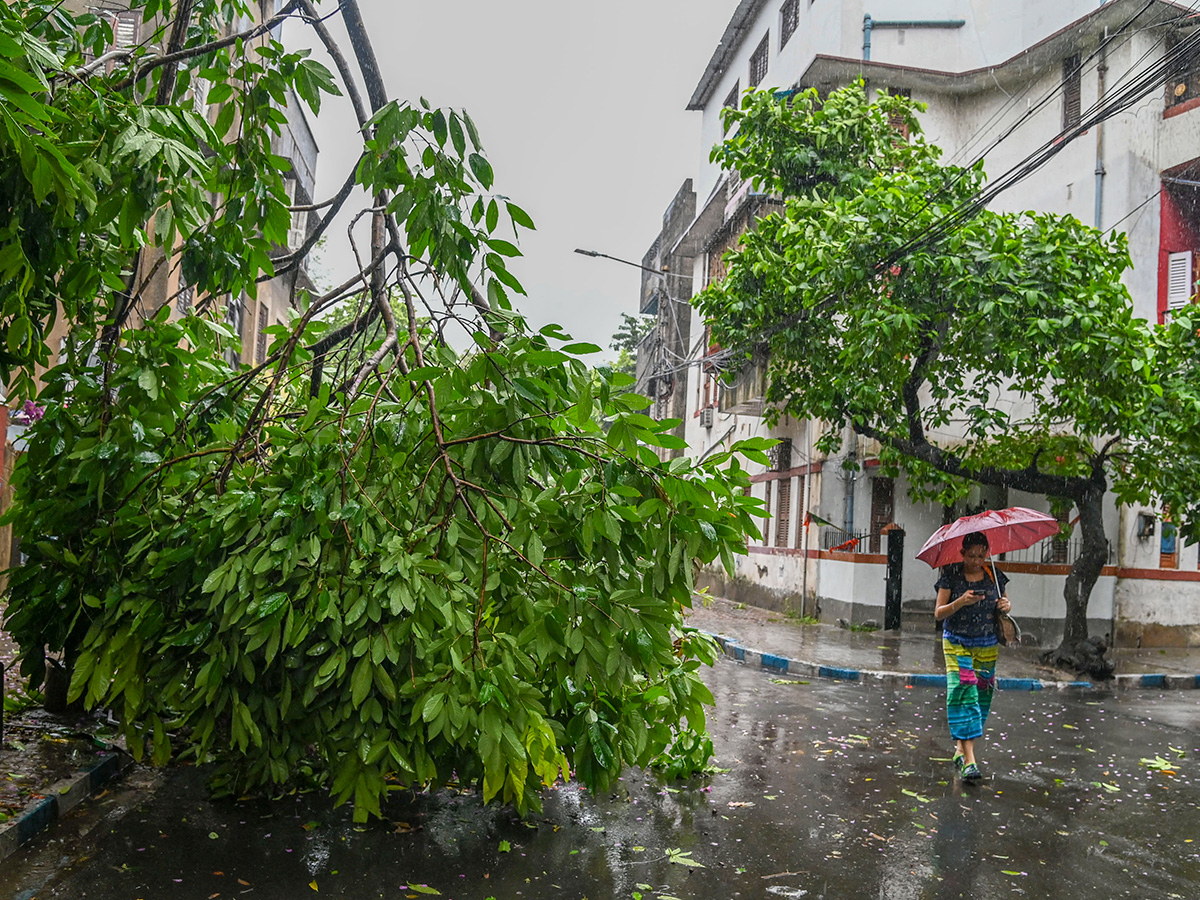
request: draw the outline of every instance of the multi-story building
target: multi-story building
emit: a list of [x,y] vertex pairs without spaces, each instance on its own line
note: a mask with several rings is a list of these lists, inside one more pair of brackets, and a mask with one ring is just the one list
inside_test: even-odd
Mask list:
[[[689,268],[695,292],[724,276],[722,255],[774,200],[709,160],[709,150],[723,138],[720,113],[748,87],[837,89],[863,77],[871,90],[902,92],[928,105],[921,119],[927,138],[942,147],[948,162],[962,164],[984,155],[989,175],[1004,173],[1038,147],[1075,127],[1088,107],[1166,59],[1177,42],[1200,23],[1193,5],[1155,0],[1061,0],[1055,4],[1017,0],[907,0],[880,5],[869,0],[740,0],[687,105],[702,117],[698,167],[673,201],[694,194],[695,215],[682,232],[670,213],[647,259],[666,260],[674,273]],[[881,476],[874,445],[848,433],[836,459],[814,453],[818,424],[783,418],[773,430],[763,424],[764,363],[726,374],[708,363],[704,324],[692,312],[687,359],[648,354],[638,362],[660,408],[683,409],[690,455],[701,456],[751,434],[782,438],[769,467],[753,474],[753,491],[768,507],[763,540],[740,559],[735,580],[715,571],[706,575],[717,593],[848,622],[883,619],[886,580],[909,605],[932,600],[934,574],[913,555],[942,523],[967,511],[1016,505],[1048,509],[1046,498],[981,486],[953,510],[910,502],[903,482]],[[1073,215],[1086,223],[1127,233],[1133,265],[1125,277],[1137,314],[1155,322],[1194,295],[1200,251],[1200,57],[1175,61],[1164,82],[1128,109],[1067,144],[1049,162],[991,203],[997,210],[1035,209]],[[1120,507],[1110,498],[1105,511],[1111,558],[1091,596],[1088,616],[1093,634],[1111,633],[1118,644],[1200,644],[1200,556],[1196,545],[1176,545],[1172,527],[1153,509]],[[1062,588],[1077,542],[1052,540],[1006,559],[1021,617],[1045,643],[1058,639],[1065,607]],[[889,568],[887,527],[895,522],[908,536],[902,557]],[[660,306],[660,332],[671,333]],[[856,470],[843,467],[845,456],[856,460]],[[642,311],[653,310],[644,288]]]

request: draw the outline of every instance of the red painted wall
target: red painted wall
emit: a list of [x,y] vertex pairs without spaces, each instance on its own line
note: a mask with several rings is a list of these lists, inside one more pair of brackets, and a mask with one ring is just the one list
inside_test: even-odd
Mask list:
[[1196,192],[1187,189],[1174,194],[1170,185],[1164,183],[1160,198],[1160,242],[1158,290],[1158,321],[1162,323],[1167,304],[1168,276],[1168,258],[1171,253],[1191,250],[1195,252],[1193,266],[1200,260],[1200,217],[1190,204],[1188,194]]

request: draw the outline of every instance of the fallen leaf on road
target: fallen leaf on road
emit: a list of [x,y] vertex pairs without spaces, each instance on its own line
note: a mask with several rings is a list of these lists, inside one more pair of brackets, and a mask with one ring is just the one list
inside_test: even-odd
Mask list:
[[691,859],[691,851],[684,852],[680,847],[675,849],[666,849],[667,861],[670,863],[691,867],[704,868],[704,864]]

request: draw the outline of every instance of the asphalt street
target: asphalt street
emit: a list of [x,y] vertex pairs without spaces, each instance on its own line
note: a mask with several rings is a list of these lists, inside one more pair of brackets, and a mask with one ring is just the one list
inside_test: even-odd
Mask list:
[[187,768],[115,791],[59,827],[50,839],[7,860],[0,875],[0,898],[87,898],[91,900],[293,900],[305,897],[364,898],[509,898],[877,898],[895,900],[1023,895],[1041,898],[1193,898],[1200,894],[1200,747],[1196,692],[1000,692],[980,755],[987,778],[979,786],[964,786],[953,777],[940,690],[774,679],[769,673],[723,660],[708,675],[718,702],[709,722],[722,773],[668,786],[639,772],[628,772],[617,790],[596,798],[572,783],[546,792],[544,812],[522,823],[505,810],[483,809],[468,792],[394,799],[387,822],[358,827],[316,794],[272,802],[212,802],[204,790],[202,773]]

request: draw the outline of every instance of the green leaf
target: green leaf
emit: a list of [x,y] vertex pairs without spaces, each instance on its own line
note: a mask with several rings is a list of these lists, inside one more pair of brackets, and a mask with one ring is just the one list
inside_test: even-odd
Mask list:
[[460,158],[464,156],[465,152],[465,139],[462,126],[457,115],[451,114],[449,121],[449,130],[452,142],[456,152]]
[[515,224],[530,230],[535,230],[536,227],[532,218],[522,208],[511,202],[506,202],[506,207],[510,217]]
[[494,176],[491,165],[478,153],[471,153],[468,157],[468,163],[472,172],[484,189],[489,189],[492,187]]
[[10,323],[7,333],[6,342],[9,352],[18,356],[23,355],[32,333],[32,325],[29,319],[25,317],[18,317]]
[[353,673],[351,683],[352,690],[351,697],[352,706],[359,707],[364,702],[370,690],[373,681],[372,668],[369,656],[363,656],[358,662]]

